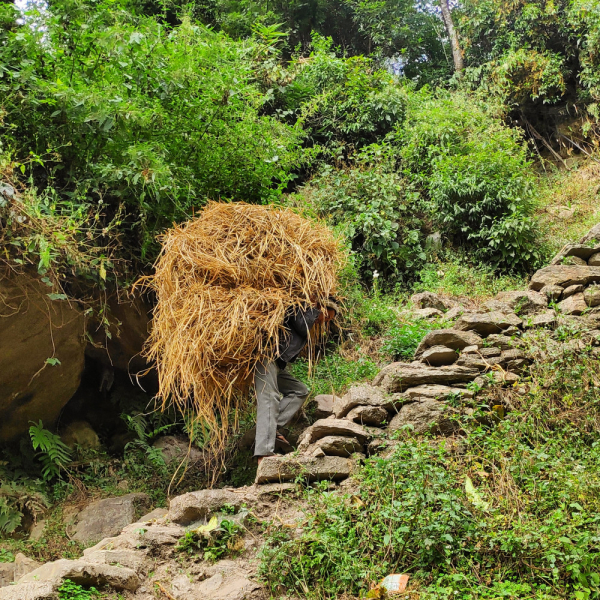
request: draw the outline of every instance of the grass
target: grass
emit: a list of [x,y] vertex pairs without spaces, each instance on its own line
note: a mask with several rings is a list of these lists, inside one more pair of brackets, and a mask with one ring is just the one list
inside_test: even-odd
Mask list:
[[553,256],[567,243],[571,243],[578,240],[594,225],[600,221],[600,164],[590,160],[581,164],[576,170],[568,171],[558,171],[542,179],[538,208],[538,216],[545,231],[545,240]]
[[[502,598],[590,600],[600,598],[600,365],[587,348],[577,355],[541,334],[532,342],[547,358],[535,364],[522,390],[489,388],[477,394],[474,414],[460,419],[465,434],[458,445],[413,436],[408,430],[399,432],[394,453],[388,458],[370,457],[356,477],[358,488],[351,496],[316,488],[306,490],[310,510],[299,537],[280,530],[272,535],[262,554],[261,573],[274,593],[282,589],[313,599],[366,595],[371,585],[390,573],[409,573],[412,579],[409,597],[421,600],[494,600]],[[499,404],[512,408],[503,420],[491,419],[492,407]]]

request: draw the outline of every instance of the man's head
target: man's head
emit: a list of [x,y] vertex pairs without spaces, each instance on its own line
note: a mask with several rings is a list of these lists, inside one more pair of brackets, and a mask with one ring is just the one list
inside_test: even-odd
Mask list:
[[320,306],[321,312],[316,322],[320,324],[324,324],[329,322],[333,320],[336,316],[339,311],[339,307],[333,300],[329,299],[324,306]]

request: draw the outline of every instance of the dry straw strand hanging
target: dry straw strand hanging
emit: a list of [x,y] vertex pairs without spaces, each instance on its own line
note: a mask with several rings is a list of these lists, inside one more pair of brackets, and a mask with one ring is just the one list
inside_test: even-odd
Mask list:
[[312,304],[322,304],[337,291],[338,275],[345,262],[340,242],[325,225],[302,217],[290,209],[241,203],[209,202],[196,219],[174,227],[161,236],[162,250],[155,266],[155,274],[146,281],[158,297],[145,354],[156,364],[159,381],[158,398],[163,407],[173,404],[182,412],[198,420],[211,433],[207,451],[214,456],[221,456],[228,436],[235,424],[231,422],[247,398],[254,370],[258,362],[272,360],[277,354],[279,337],[286,312],[294,307]]

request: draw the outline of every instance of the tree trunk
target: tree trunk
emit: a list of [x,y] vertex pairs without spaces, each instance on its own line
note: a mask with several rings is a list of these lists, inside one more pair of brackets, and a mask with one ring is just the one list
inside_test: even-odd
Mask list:
[[450,9],[448,4],[448,0],[440,0],[440,4],[443,20],[450,39],[454,64],[455,72],[460,75],[462,73],[464,66],[458,38],[452,19]]

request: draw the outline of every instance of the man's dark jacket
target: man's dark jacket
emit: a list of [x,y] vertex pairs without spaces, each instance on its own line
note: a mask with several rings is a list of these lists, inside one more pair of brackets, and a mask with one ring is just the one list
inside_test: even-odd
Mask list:
[[286,315],[284,321],[285,331],[281,333],[279,340],[279,356],[276,360],[277,365],[281,368],[285,368],[285,364],[294,361],[307,344],[310,330],[318,318],[320,313],[320,309],[310,307],[308,308],[296,308],[289,311]]

